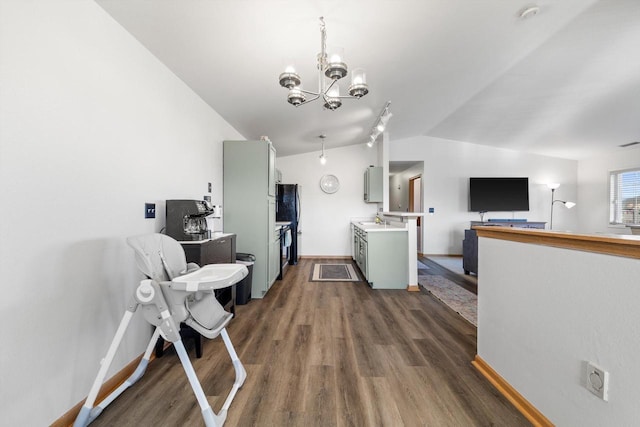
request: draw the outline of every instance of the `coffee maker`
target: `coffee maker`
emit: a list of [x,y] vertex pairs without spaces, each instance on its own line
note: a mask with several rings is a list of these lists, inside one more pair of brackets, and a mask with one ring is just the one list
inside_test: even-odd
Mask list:
[[166,234],[171,237],[179,241],[205,240],[211,236],[209,231],[206,218],[214,213],[213,207],[210,202],[199,200],[166,200]]

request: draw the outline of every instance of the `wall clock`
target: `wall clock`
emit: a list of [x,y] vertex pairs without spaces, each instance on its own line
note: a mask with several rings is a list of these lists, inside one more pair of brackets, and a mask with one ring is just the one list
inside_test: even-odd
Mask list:
[[338,178],[334,175],[327,174],[321,177],[320,181],[320,186],[323,191],[328,194],[332,194],[338,191],[340,184]]

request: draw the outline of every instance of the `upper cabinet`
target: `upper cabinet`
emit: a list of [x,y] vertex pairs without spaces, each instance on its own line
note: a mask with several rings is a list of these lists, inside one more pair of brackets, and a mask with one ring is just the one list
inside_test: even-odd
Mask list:
[[368,203],[378,203],[383,201],[383,168],[371,166],[366,169],[364,176],[364,201]]

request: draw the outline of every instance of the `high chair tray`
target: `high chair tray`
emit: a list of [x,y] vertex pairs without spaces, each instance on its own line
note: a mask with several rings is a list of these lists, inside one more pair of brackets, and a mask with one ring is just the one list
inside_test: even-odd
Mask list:
[[228,287],[238,282],[248,275],[248,270],[246,266],[242,264],[209,264],[193,272],[174,278],[171,284],[171,288],[176,290],[195,291],[213,290]]

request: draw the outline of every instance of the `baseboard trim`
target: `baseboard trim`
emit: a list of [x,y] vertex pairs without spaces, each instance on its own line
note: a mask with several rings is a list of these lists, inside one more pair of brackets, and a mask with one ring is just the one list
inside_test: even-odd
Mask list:
[[406,289],[409,292],[420,292],[420,288],[419,285],[408,285]]
[[[111,378],[104,382],[96,398],[96,404],[100,403],[105,398],[118,387],[122,384],[132,375],[145,354],[141,354],[113,376]],[[51,424],[50,427],[71,427],[73,424],[86,400],[86,396],[84,399],[69,410],[62,416]],[[151,363],[155,358],[155,352],[150,356],[149,363]],[[172,344],[169,342],[165,342],[165,350]]]
[[504,397],[512,403],[517,410],[521,413],[536,427],[552,427],[555,425],[549,420],[529,402],[490,366],[479,356],[477,354],[471,363]]
[[340,256],[320,255],[306,255],[304,256],[299,256],[299,259],[351,259],[351,256],[348,255],[344,256]]

